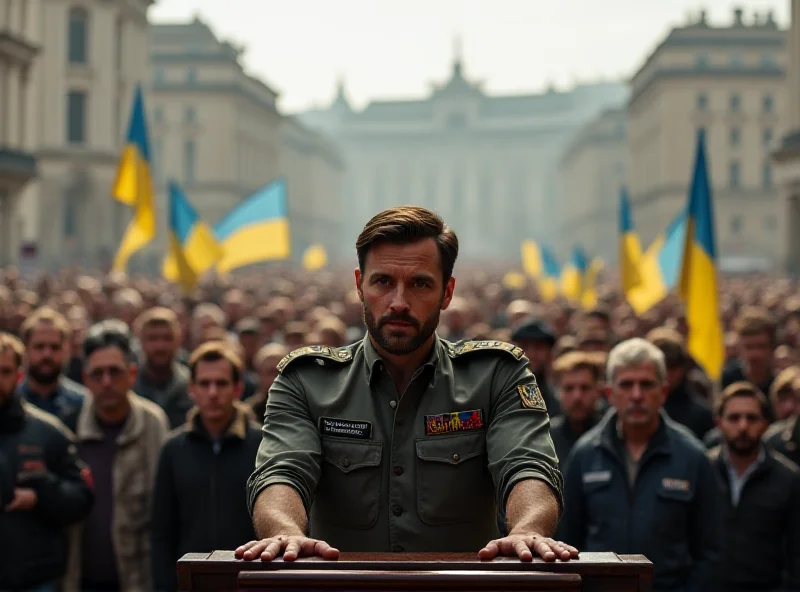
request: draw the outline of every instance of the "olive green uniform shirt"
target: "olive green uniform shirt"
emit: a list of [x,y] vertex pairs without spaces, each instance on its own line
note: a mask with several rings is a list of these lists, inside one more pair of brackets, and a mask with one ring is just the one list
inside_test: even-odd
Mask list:
[[497,341],[449,343],[437,337],[429,360],[415,373],[405,393],[400,393],[367,336],[363,341],[339,349],[311,345],[289,354],[278,366],[280,373],[270,390],[256,469],[248,483],[248,502],[251,513],[258,494],[270,485],[285,484],[297,490],[309,515],[309,535],[344,551],[455,552],[477,551],[498,535],[498,507],[502,511],[515,484],[524,479],[539,479],[550,485],[561,507],[563,483],[549,431],[549,416],[522,349]]

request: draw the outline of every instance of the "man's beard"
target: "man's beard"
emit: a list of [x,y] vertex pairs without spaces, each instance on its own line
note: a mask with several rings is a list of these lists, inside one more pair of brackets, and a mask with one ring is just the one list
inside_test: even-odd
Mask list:
[[[441,300],[440,304],[432,315],[426,319],[422,325],[408,314],[398,314],[388,313],[379,320],[375,318],[368,306],[364,303],[364,321],[370,335],[377,345],[385,352],[392,355],[404,355],[412,353],[421,347],[435,331],[438,326],[440,316]],[[392,335],[386,331],[385,325],[391,321],[408,323],[418,332],[414,334]]]
[[57,382],[61,374],[61,368],[56,364],[48,364],[46,369],[41,365],[29,366],[28,371],[29,376],[38,383],[44,385],[51,385]]
[[744,437],[740,436],[731,440],[727,440],[726,443],[730,451],[738,456],[748,456],[756,452],[761,444],[761,441],[757,439],[752,439],[745,436]]

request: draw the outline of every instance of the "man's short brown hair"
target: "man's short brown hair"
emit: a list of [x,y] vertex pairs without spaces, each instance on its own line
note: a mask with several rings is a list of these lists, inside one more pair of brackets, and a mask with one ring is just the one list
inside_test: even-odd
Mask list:
[[774,319],[767,309],[761,307],[749,306],[744,308],[735,320],[733,324],[734,331],[741,337],[754,336],[764,334],[769,335],[771,342],[775,342],[775,335],[776,327]]
[[31,313],[23,323],[21,329],[21,335],[24,343],[28,344],[32,333],[35,328],[41,324],[56,328],[61,334],[64,341],[70,340],[72,334],[72,330],[70,324],[64,316],[52,307],[46,306],[37,309]]
[[605,362],[605,355],[578,351],[573,351],[563,355],[556,359],[553,365],[553,369],[554,379],[557,384],[565,374],[581,370],[587,370],[592,374],[594,381],[600,383],[603,379],[603,370]]
[[664,354],[667,368],[672,369],[686,366],[690,360],[685,345],[685,341],[683,337],[677,330],[667,327],[658,327],[647,333],[646,339],[661,349]]
[[197,367],[200,362],[212,362],[220,360],[226,360],[231,364],[233,382],[239,382],[243,372],[243,364],[240,357],[229,344],[223,341],[209,341],[195,349],[191,354],[189,360],[189,366],[192,383],[196,378],[196,373]]
[[356,242],[356,247],[360,272],[364,274],[366,257],[373,246],[384,243],[406,244],[430,238],[435,240],[440,255],[443,281],[447,283],[451,277],[459,251],[458,239],[454,231],[446,226],[442,218],[431,210],[417,206],[401,206],[381,212],[368,221]]
[[765,420],[769,417],[770,407],[768,400],[761,390],[750,382],[740,381],[732,384],[725,388],[720,396],[717,407],[717,416],[722,417],[724,413],[727,402],[734,398],[751,398],[758,401],[762,415]]
[[25,348],[22,342],[17,337],[5,332],[0,332],[0,353],[10,351],[14,357],[18,370],[22,365],[24,360]]
[[177,314],[171,309],[159,306],[148,309],[139,315],[134,322],[134,332],[137,336],[141,337],[143,330],[147,328],[169,326],[177,336],[180,331],[180,325]]
[[800,367],[796,366],[790,366],[779,373],[775,378],[770,387],[769,397],[774,405],[781,398],[789,395],[793,396],[798,387],[800,387]]

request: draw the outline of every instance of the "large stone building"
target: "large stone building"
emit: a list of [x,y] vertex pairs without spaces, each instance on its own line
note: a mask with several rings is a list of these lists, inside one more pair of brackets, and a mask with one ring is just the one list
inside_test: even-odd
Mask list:
[[346,213],[344,230],[351,244],[366,221],[379,210],[399,204],[415,203],[436,209],[461,236],[462,260],[519,262],[520,242],[528,237],[546,241],[579,242],[579,236],[561,236],[556,218],[558,206],[558,161],[569,139],[583,125],[605,109],[624,101],[628,93],[623,83],[602,83],[578,86],[567,92],[551,90],[542,94],[491,96],[465,75],[460,58],[454,61],[449,81],[434,87],[428,97],[415,100],[374,100],[362,110],[353,110],[342,85],[330,107],[302,114],[303,121],[328,133],[341,148],[347,165],[344,207]]
[[130,217],[129,209],[111,199],[110,195],[116,173],[121,143],[124,136],[135,88],[148,79],[148,34],[147,11],[153,0],[127,0],[116,2],[89,0],[66,2],[59,0],[42,0],[39,34],[43,44],[42,56],[33,64],[32,77],[36,95],[36,116],[39,120],[36,145],[40,177],[26,189],[22,239],[37,244],[40,265],[51,268],[72,264],[88,266],[109,264]]
[[781,241],[780,206],[770,155],[771,148],[784,130],[788,105],[784,88],[786,53],[786,33],[778,27],[771,13],[747,15],[737,8],[731,25],[715,26],[707,22],[704,11],[694,22],[673,29],[656,48],[632,78],[628,117],[629,156],[628,175],[635,224],[645,244],[653,239],[686,203],[693,168],[697,131],[705,129],[715,208],[717,242],[723,268],[757,268],[777,263]]
[[37,113],[32,107],[37,101],[30,74],[40,51],[41,38],[39,24],[42,17],[40,0],[0,0],[0,266],[14,262],[19,251],[20,231],[23,219],[19,212],[24,188],[36,176],[37,168],[34,154],[37,129]]
[[786,90],[786,110],[785,127],[787,133],[778,147],[774,155],[776,166],[776,179],[780,188],[780,239],[779,258],[785,270],[795,276],[800,275],[800,0],[791,0],[791,24],[788,47],[789,57]]
[[[154,168],[158,195],[164,197],[167,180],[173,179],[181,185],[202,217],[213,224],[254,191],[280,176],[286,178],[293,253],[298,259],[309,242],[318,241],[334,246],[339,231],[341,162],[334,148],[319,135],[305,128],[295,119],[281,117],[276,104],[279,92],[244,71],[240,61],[243,50],[217,38],[207,24],[197,19],[190,23],[152,25],[151,60],[153,78],[151,108]],[[162,254],[166,244],[165,233],[148,250]],[[159,224],[166,228],[165,198],[160,203]]]
[[590,256],[600,257],[609,262],[616,262],[618,258],[618,208],[620,193],[626,182],[628,152],[626,128],[626,110],[621,108],[607,110],[581,129],[569,145],[560,163],[561,183],[561,232],[563,236],[580,236],[582,245]]

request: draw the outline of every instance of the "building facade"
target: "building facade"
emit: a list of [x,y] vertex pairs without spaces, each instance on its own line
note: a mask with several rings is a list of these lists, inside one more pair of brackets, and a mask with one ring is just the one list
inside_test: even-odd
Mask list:
[[[207,24],[197,19],[190,23],[153,25],[151,51],[152,81],[151,120],[156,191],[159,196],[159,238],[147,249],[157,258],[166,249],[166,186],[170,179],[180,184],[201,216],[211,224],[216,223],[243,199],[261,187],[281,176],[286,178],[293,257],[300,258],[306,245],[314,240],[314,234],[324,229],[338,231],[341,165],[335,150],[320,135],[305,128],[296,120],[282,117],[277,106],[278,92],[244,71],[240,61],[244,49],[218,39]],[[334,213],[338,221],[326,224]]]
[[20,210],[24,206],[23,195],[25,188],[37,175],[37,165],[34,153],[37,130],[36,111],[30,107],[36,104],[37,97],[32,84],[32,69],[39,58],[41,43],[39,24],[42,17],[40,0],[0,0],[0,266],[17,262],[21,237],[20,229],[23,219]]
[[787,133],[779,144],[774,154],[776,177],[780,190],[780,235],[779,259],[785,271],[796,277],[800,275],[800,1],[791,0],[791,24],[788,45],[788,69],[785,88],[787,109],[785,129]]
[[42,42],[42,53],[33,64],[30,73],[35,100],[30,103],[38,127],[34,141],[39,169],[39,177],[24,189],[21,208],[20,239],[37,251],[36,264],[50,269],[75,264],[88,267],[109,264],[130,216],[128,209],[110,199],[120,151],[135,88],[147,79],[148,10],[151,0],[123,0],[116,2],[101,0],[41,0],[38,21],[32,24]]
[[635,224],[645,244],[654,239],[686,203],[694,164],[697,130],[705,130],[711,182],[713,186],[717,241],[723,269],[757,269],[776,265],[782,238],[780,203],[770,155],[774,143],[783,134],[788,106],[784,85],[786,65],[786,32],[780,29],[770,13],[747,15],[737,8],[731,25],[712,26],[701,11],[699,18],[684,26],[672,29],[633,76],[628,111],[629,183]]
[[572,234],[581,237],[582,245],[591,257],[600,257],[610,263],[618,261],[618,208],[620,193],[626,182],[628,154],[626,127],[627,117],[625,108],[609,109],[582,128],[568,146],[560,163],[561,191],[561,233],[564,237]]
[[492,96],[466,77],[459,57],[453,63],[450,79],[434,88],[429,96],[418,100],[377,100],[358,111],[352,108],[342,85],[329,108],[302,113],[301,120],[329,135],[341,149],[348,169],[344,187],[344,231],[351,245],[366,221],[380,210],[400,204],[417,204],[436,209],[461,237],[460,260],[488,262],[519,263],[520,242],[527,237],[549,242],[569,242],[579,237],[561,237],[557,220],[558,184],[557,163],[568,141],[580,127],[606,108],[623,102],[628,94],[624,83],[603,83],[579,86],[568,92],[551,90],[537,95]]

